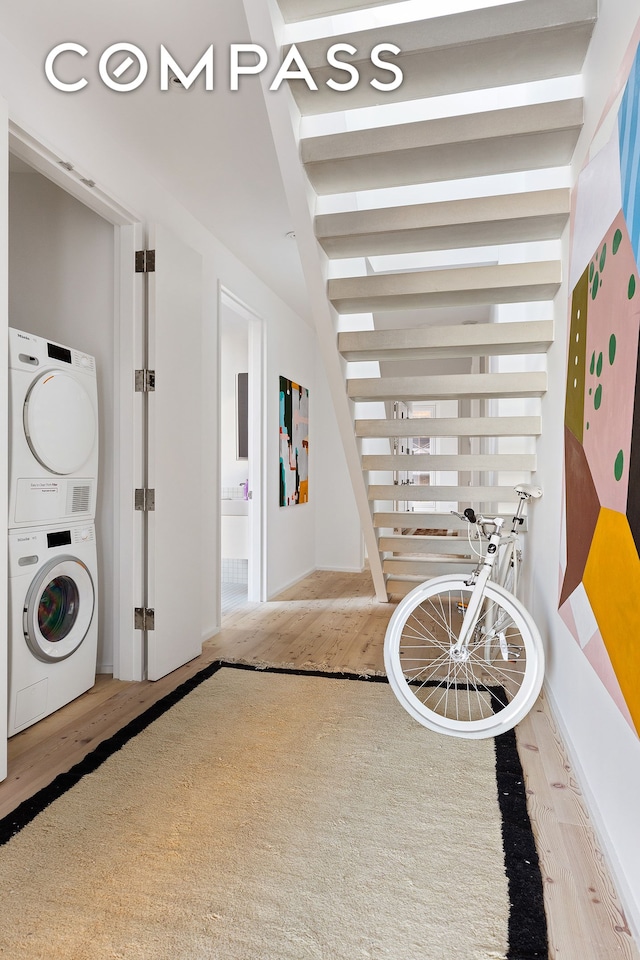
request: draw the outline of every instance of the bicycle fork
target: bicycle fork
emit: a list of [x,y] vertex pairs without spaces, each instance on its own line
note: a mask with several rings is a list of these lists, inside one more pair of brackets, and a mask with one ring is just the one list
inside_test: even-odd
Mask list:
[[[473,590],[466,609],[458,638],[450,649],[450,657],[458,662],[468,659],[469,642],[476,628],[481,612],[482,604],[485,598],[485,588],[488,581],[498,553],[498,548],[500,541],[500,530],[504,521],[499,516],[495,521],[496,530],[490,537],[486,553],[476,578]],[[467,585],[471,585],[474,579],[467,581]]]

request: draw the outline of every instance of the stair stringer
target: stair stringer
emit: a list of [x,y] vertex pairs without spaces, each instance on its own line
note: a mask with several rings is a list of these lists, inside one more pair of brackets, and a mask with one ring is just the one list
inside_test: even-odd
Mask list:
[[[327,298],[328,270],[329,259],[317,242],[314,225],[316,196],[300,161],[300,113],[290,90],[283,85],[275,97],[268,89],[270,78],[262,72],[261,81],[267,111],[307,287],[318,344],[334,406],[337,423],[358,511],[377,600],[388,602],[385,579],[365,476],[362,470],[359,441],[355,434],[355,404],[346,395],[347,365],[337,350],[338,314]],[[284,27],[282,15],[274,0],[243,0],[250,35],[266,50],[270,63],[277,63],[283,44],[281,34]]]

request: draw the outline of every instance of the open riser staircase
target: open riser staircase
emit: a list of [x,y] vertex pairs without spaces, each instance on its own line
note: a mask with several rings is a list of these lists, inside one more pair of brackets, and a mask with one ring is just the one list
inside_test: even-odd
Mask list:
[[[319,89],[313,90],[301,79],[290,80],[294,134],[287,147],[271,115],[277,148],[296,152],[300,194],[310,197],[305,218],[297,208],[296,233],[310,291],[325,289],[327,302],[313,306],[316,325],[332,387],[378,597],[401,596],[426,577],[472,568],[475,559],[465,524],[450,513],[468,506],[485,513],[513,514],[514,483],[530,481],[536,470],[536,441],[542,431],[541,400],[547,388],[546,353],[553,341],[553,300],[562,282],[560,239],[570,216],[569,166],[583,122],[581,70],[597,16],[597,0],[520,0],[428,18],[415,2],[376,3],[353,0],[279,0],[280,15],[271,20],[284,55],[293,41]],[[327,49],[334,43],[352,44],[358,53],[341,57],[357,67],[361,80],[351,91],[332,91],[326,80],[347,78],[327,65]],[[391,93],[378,90],[368,81],[391,78],[372,65],[369,52],[379,43],[394,43],[402,52],[382,57],[401,66],[405,81]],[[289,155],[282,168],[292,199],[296,188]],[[341,371],[343,386],[335,392],[336,370]],[[261,0],[244,0],[247,13]]]

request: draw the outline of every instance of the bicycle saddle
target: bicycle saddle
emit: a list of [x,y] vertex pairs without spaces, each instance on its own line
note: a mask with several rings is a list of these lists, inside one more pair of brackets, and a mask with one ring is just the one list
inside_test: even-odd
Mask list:
[[541,497],[543,492],[541,488],[537,486],[526,484],[519,484],[514,489],[517,494],[530,498],[536,499]]

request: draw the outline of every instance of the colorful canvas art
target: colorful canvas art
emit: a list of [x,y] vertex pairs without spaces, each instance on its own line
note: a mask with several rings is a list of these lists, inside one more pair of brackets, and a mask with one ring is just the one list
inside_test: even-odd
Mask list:
[[561,615],[630,725],[640,733],[640,339],[640,280],[638,270],[640,235],[640,194],[637,187],[640,168],[640,58],[637,52],[610,137],[586,166],[578,181],[572,242],[572,288],[565,415],[565,446],[564,561],[561,571],[559,608]]
[[280,377],[280,413],[279,417],[280,457],[280,506],[287,506],[308,502],[309,406],[309,390],[283,377]]

